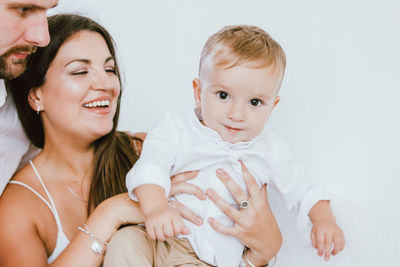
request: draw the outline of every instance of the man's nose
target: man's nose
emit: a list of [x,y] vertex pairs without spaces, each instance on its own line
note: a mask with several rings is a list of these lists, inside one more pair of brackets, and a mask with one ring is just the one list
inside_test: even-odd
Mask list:
[[91,83],[92,89],[97,90],[111,90],[115,88],[113,86],[114,84],[108,73],[102,68],[98,67],[99,68],[94,68],[92,79]]
[[43,47],[48,45],[50,41],[49,29],[48,28],[48,23],[45,11],[40,11],[40,13],[36,14],[28,23],[27,21],[26,30],[24,36],[25,41],[31,45],[34,45],[39,47]]

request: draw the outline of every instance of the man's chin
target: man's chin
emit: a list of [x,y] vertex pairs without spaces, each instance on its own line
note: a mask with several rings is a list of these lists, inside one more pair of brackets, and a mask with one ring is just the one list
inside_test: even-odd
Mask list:
[[[14,79],[23,74],[26,69],[27,60],[30,54],[36,52],[37,48],[36,46],[30,46],[18,45],[20,46],[15,46],[7,50],[7,52],[0,56],[0,79],[5,79],[9,80]],[[19,54],[26,56],[21,57],[15,56]]]
[[12,80],[18,77],[24,73],[26,69],[26,60],[24,60],[20,62],[12,62],[14,63],[5,62],[2,60],[0,60],[0,79]]

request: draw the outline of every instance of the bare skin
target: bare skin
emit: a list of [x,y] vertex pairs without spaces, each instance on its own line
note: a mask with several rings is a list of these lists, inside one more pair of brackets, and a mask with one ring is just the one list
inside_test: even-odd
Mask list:
[[310,218],[313,223],[313,227],[311,232],[311,236],[312,246],[317,249],[318,255],[322,257],[322,255],[327,262],[331,255],[337,255],[341,251],[342,251],[345,245],[345,238],[343,232],[340,227],[336,224],[336,220],[330,207],[329,201],[320,201],[314,205],[309,214]]
[[[99,266],[104,258],[100,255],[95,254],[90,251],[91,239],[85,234],[76,228],[86,222],[91,232],[104,241],[109,240],[120,225],[130,223],[142,223],[145,219],[139,208],[137,203],[129,199],[127,193],[118,195],[106,200],[97,207],[88,218],[86,212],[87,204],[74,197],[59,181],[50,179],[43,173],[42,177],[53,197],[60,217],[64,232],[70,240],[70,244],[51,265],[47,265],[47,259],[52,253],[56,245],[58,229],[53,215],[48,207],[35,195],[30,191],[18,185],[9,185],[0,199],[0,266]],[[15,175],[16,179],[29,185],[42,195],[47,196],[34,176],[32,168],[27,166]],[[199,194],[199,188],[180,182],[173,184],[174,192],[182,192]],[[197,216],[180,203],[175,207],[182,216],[198,224]],[[184,173],[172,178],[183,181],[193,177],[197,173]]]
[[217,176],[225,185],[234,197],[237,203],[241,203],[239,202],[246,198],[249,204],[248,208],[237,210],[220,197],[214,190],[208,189],[206,193],[208,198],[214,202],[223,212],[235,222],[234,226],[230,227],[225,226],[219,223],[213,218],[209,218],[208,221],[215,230],[223,234],[232,236],[240,240],[250,250],[247,250],[247,258],[256,266],[264,266],[276,255],[280,248],[282,243],[282,237],[278,225],[269,205],[267,195],[267,185],[259,187],[254,178],[243,163],[241,161],[243,175],[249,194],[247,195],[222,168],[217,171]]

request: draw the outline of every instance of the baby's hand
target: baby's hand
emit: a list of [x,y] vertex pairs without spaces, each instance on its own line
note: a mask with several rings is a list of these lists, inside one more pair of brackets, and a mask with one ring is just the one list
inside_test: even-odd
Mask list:
[[145,224],[147,233],[151,239],[155,240],[159,240],[163,241],[167,238],[175,236],[182,234],[186,236],[189,232],[184,223],[178,211],[174,209],[169,207],[165,208],[165,207],[159,208],[154,210],[146,216]]
[[[313,227],[311,231],[311,236],[312,246],[318,250],[318,255],[323,256],[325,250],[324,260],[328,261],[331,254],[334,255],[338,254],[343,249],[345,244],[345,240],[343,232],[339,226],[335,222],[327,220],[326,221],[320,220],[322,221],[315,221]],[[334,247],[331,246],[334,245]]]

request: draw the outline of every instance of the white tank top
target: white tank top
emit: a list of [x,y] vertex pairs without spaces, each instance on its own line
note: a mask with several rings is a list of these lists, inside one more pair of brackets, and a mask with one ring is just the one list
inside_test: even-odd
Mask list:
[[32,161],[29,162],[42,186],[48,197],[50,201],[50,203],[31,187],[21,182],[17,181],[10,181],[9,184],[15,184],[20,185],[26,188],[31,191],[41,199],[48,207],[53,214],[56,221],[57,226],[58,230],[57,237],[56,246],[52,253],[48,259],[48,264],[52,263],[59,255],[69,244],[69,240],[63,231],[60,219],[56,208],[54,202],[43,181],[35,167]]

